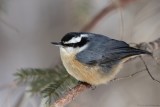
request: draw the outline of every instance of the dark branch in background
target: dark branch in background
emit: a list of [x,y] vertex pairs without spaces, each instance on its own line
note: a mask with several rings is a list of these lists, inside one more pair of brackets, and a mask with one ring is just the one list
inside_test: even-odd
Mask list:
[[85,32],[90,31],[94,26],[95,28],[95,26],[103,17],[107,15],[111,12],[119,7],[124,7],[130,3],[130,2],[137,1],[135,0],[115,0],[117,1],[113,0],[116,1],[107,6],[96,15],[87,25],[83,27],[80,31],[84,31]]
[[9,22],[5,19],[4,20],[1,16],[0,18],[0,22],[1,22],[8,27],[17,32],[20,32],[18,28],[15,26],[14,26]]
[[110,5],[106,7],[92,19],[90,23],[85,26],[85,27],[80,30],[85,32],[86,31],[90,31],[99,21],[100,20],[105,16],[107,16],[105,15],[109,13],[117,7],[113,4]]

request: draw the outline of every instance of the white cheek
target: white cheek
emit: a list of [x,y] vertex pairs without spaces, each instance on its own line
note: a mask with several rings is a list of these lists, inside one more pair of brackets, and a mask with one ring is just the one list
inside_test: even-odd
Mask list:
[[74,51],[75,49],[71,47],[68,47],[64,49],[69,53],[75,52]]
[[83,45],[85,46],[78,48],[80,47],[75,48],[71,47],[66,47],[64,48],[65,47],[60,47],[60,51],[65,54],[68,55],[72,54],[76,54],[84,50],[88,47],[88,43],[87,45]]
[[81,37],[88,37],[88,34],[81,34]]
[[65,54],[70,54],[76,52],[74,51],[76,50],[71,47],[67,47],[65,48],[61,47],[60,50],[62,52]]

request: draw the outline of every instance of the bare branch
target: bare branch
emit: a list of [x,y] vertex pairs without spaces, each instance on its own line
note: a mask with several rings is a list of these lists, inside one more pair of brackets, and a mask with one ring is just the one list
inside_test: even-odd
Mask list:
[[92,86],[86,83],[81,83],[75,87],[68,92],[67,95],[66,95],[62,98],[56,101],[53,106],[50,107],[63,107],[63,106],[68,104],[70,102],[75,98],[75,96],[79,95],[80,93],[91,87]]
[[143,69],[143,70],[138,71],[134,73],[127,76],[116,78],[115,78],[109,82],[113,82],[125,79],[128,79],[142,72],[146,70],[147,69]]
[[159,81],[153,77],[148,68],[147,65],[142,57],[140,56],[141,59],[146,69],[152,80],[156,81],[156,82],[160,83],[160,81]]

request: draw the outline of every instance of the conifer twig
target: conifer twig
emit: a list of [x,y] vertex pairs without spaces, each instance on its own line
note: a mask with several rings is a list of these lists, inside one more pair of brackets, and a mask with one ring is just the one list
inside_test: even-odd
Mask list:
[[55,102],[54,105],[50,106],[53,107],[63,107],[63,106],[68,104],[70,102],[75,98],[75,96],[79,95],[80,93],[91,87],[91,85],[90,85],[86,83],[87,84],[81,83],[79,84],[72,89],[67,93],[67,95],[60,99]]

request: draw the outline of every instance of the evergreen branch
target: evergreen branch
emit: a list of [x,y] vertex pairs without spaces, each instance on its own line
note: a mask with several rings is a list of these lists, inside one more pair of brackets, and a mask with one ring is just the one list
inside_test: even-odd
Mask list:
[[78,84],[78,81],[74,79],[74,78],[69,75],[56,82],[53,82],[43,90],[41,92],[43,97],[46,98],[47,96],[48,101],[47,101],[49,105],[52,101],[53,102],[59,99],[63,96],[64,96],[64,94],[70,90]]
[[[63,66],[57,66],[53,69],[40,69],[36,68],[32,69],[34,68],[20,69],[17,73],[13,74],[18,77],[19,82],[29,82],[29,80],[35,80],[39,79],[38,80],[42,79],[42,80],[46,78],[55,79],[55,80],[59,78],[59,76],[63,74],[64,76],[67,75],[68,75],[68,74]],[[60,71],[62,72],[59,72]]]
[[47,104],[50,104],[51,101],[55,101],[63,96],[66,91],[68,91],[78,84],[78,81],[68,74],[64,68],[65,67],[59,66],[52,69],[33,69],[35,68],[24,69],[18,70],[20,71],[15,74],[17,78],[16,80],[20,83],[28,83],[30,85],[31,89],[28,91],[31,91],[34,95],[34,93],[38,93],[43,96],[41,97],[47,98]]

